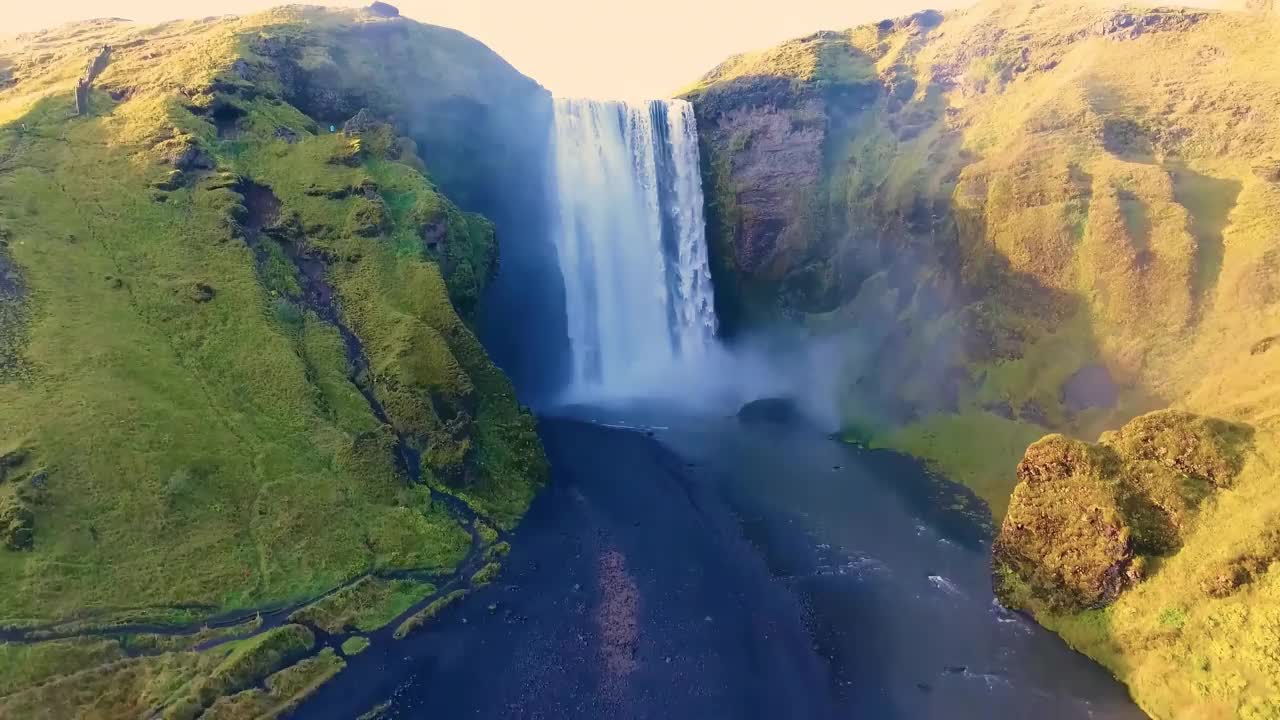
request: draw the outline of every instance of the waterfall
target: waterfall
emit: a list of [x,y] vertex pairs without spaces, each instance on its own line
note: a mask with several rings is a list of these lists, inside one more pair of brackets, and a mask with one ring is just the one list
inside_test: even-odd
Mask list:
[[644,391],[645,385],[710,350],[716,330],[711,277],[708,267],[696,123],[690,103],[680,100],[633,103],[559,99],[555,100],[553,233],[566,290],[566,309],[571,350],[573,393],[621,395]]

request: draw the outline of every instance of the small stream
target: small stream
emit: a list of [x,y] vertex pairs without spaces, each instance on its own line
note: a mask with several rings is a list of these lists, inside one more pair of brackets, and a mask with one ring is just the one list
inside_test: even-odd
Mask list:
[[543,419],[540,431],[552,462],[552,479],[514,535],[512,552],[501,578],[445,611],[421,631],[399,641],[384,636],[296,711],[297,718],[351,718],[387,702],[384,717],[513,718],[1061,718],[1138,719],[1144,717],[1109,674],[1033,623],[996,605],[990,592],[987,525],[950,508],[968,493],[961,487],[928,477],[914,461],[892,453],[864,451],[837,443],[810,429],[659,412],[649,421],[635,412],[578,410],[574,419]]

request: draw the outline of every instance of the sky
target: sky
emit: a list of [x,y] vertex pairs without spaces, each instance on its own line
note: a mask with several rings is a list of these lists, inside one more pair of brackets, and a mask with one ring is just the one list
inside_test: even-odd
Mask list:
[[[927,7],[945,10],[970,4],[970,0],[613,0],[390,0],[404,15],[425,22],[457,28],[485,42],[520,70],[558,95],[603,98],[666,97],[689,84],[731,54],[766,47],[822,29],[842,29],[867,22],[908,14]],[[142,22],[156,22],[182,17],[248,13],[281,4],[282,0],[73,0],[5,0],[11,6],[0,10],[0,34],[38,29],[76,20],[106,16],[121,17]],[[311,0],[312,4],[358,6],[368,3]]]

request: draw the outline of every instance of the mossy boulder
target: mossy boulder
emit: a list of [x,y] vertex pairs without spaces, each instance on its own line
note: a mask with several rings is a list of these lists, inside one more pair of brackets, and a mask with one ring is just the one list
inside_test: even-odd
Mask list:
[[[1096,445],[1053,434],[1031,445],[1017,468],[1018,483],[993,550],[994,587],[1001,601],[1011,607],[1062,613],[1105,606],[1142,579],[1146,557],[1177,551],[1201,501],[1216,489],[1228,487],[1241,469],[1251,430],[1245,426],[1169,409],[1141,416],[1117,431],[1104,434]],[[1240,573],[1227,568],[1208,584],[1231,585]]]
[[1018,468],[1019,481],[993,552],[997,594],[1007,605],[1026,606],[1024,593],[1055,610],[1074,609],[1101,606],[1112,601],[1137,578],[1132,529],[1123,511],[1120,493],[1114,478],[1119,466],[1113,452],[1059,435],[1050,435],[1030,447]]
[[1246,426],[1175,410],[1166,410],[1148,414],[1135,419],[1114,433],[1105,434],[1100,441],[1113,447],[1128,459],[1154,462],[1174,470],[1188,477],[1208,482],[1220,488],[1227,487],[1239,472],[1244,460],[1243,450],[1252,435],[1252,430]]

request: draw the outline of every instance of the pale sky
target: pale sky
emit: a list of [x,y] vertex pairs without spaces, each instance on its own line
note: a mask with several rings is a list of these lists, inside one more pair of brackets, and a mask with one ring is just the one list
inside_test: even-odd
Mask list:
[[[972,3],[968,0],[390,0],[405,15],[424,22],[457,28],[486,43],[524,73],[559,95],[595,97],[664,97],[685,86],[731,54],[762,48],[821,29],[842,29],[870,21],[907,14],[928,7],[944,10]],[[280,0],[2,0],[0,12],[0,34],[30,30],[93,17],[114,16],[145,22],[223,14],[243,14],[281,4]],[[311,4],[358,6],[368,3],[313,0]]]

